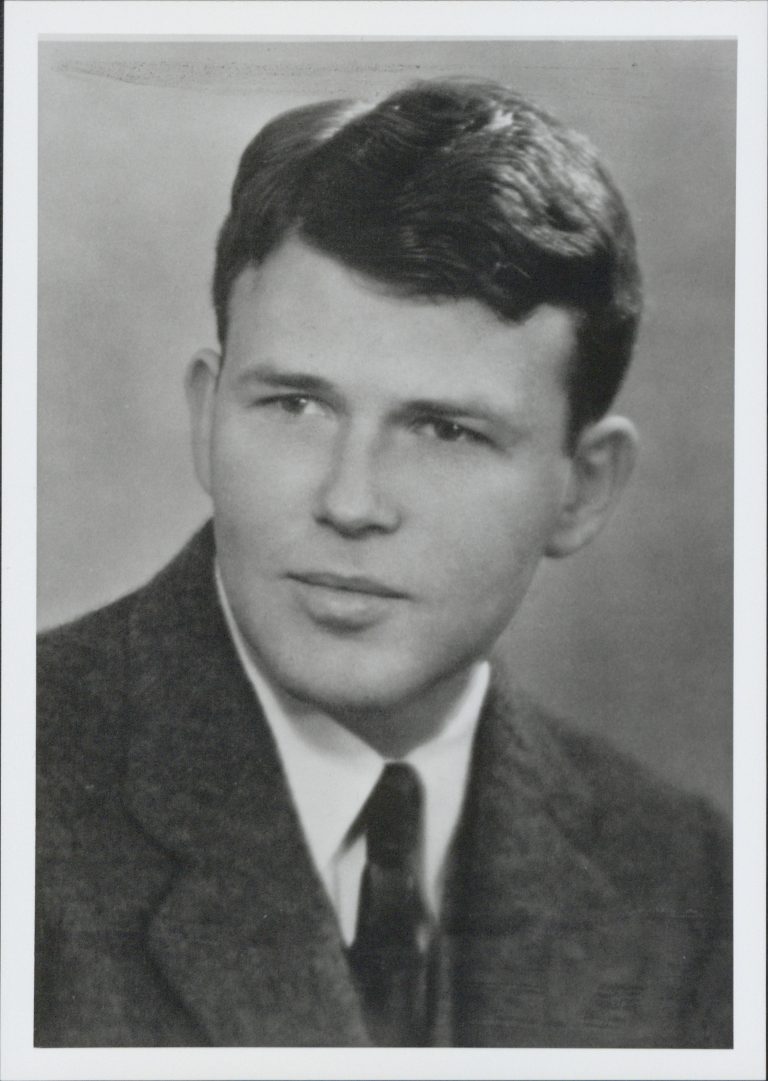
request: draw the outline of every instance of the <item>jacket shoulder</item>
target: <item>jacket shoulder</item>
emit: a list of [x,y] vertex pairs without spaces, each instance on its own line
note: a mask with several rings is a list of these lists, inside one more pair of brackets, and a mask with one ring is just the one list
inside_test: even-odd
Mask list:
[[133,597],[128,597],[39,636],[37,656],[37,776],[38,854],[41,859],[48,850],[54,858],[68,849],[68,831],[72,823],[98,806],[104,807],[119,784],[125,740],[126,644]]
[[563,827],[571,835],[575,843],[600,864],[621,891],[637,898],[653,896],[679,906],[681,890],[689,892],[698,905],[731,896],[731,830],[724,816],[703,796],[683,791],[613,745],[609,740],[586,732],[558,718],[539,712],[539,721],[551,754],[559,758],[560,791],[552,797]]
[[97,689],[100,677],[105,676],[111,667],[110,661],[123,654],[128,617],[133,605],[135,594],[131,594],[102,608],[86,614],[65,624],[39,634],[37,640],[38,695],[57,689],[65,690],[66,686]]
[[169,564],[140,588],[106,606],[38,636],[37,661],[37,716],[38,784],[43,785],[69,784],[89,774],[103,778],[119,767],[122,750],[137,716],[132,701],[163,641],[179,639],[195,620],[206,622],[211,604],[213,551],[212,523],[207,523]]
[[169,626],[184,622],[195,609],[195,594],[199,591],[202,575],[212,565],[213,551],[211,526],[208,522],[167,566],[163,568],[144,585],[116,601],[53,629],[42,632],[37,639],[38,723],[46,721],[47,707],[56,703],[59,720],[70,704],[79,706],[106,698],[112,699],[123,683],[132,651],[130,637],[135,625],[142,640],[166,633]]

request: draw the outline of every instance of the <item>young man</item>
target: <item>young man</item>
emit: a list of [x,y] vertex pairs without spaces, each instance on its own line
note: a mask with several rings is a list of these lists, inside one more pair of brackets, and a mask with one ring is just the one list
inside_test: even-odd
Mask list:
[[620,196],[587,142],[503,87],[457,80],[419,83],[372,108],[332,101],[282,115],[259,133],[243,154],[217,252],[214,292],[221,351],[203,350],[194,357],[187,382],[197,475],[213,501],[213,519],[170,566],[139,592],[44,637],[40,646],[36,1037],[39,1045],[397,1045],[726,1047],[730,1044],[729,866],[720,824],[703,803],[665,788],[603,744],[570,731],[504,685],[488,660],[544,556],[560,559],[587,544],[602,526],[631,470],[636,436],[629,421],[607,414],[631,354],[641,304],[632,228]]

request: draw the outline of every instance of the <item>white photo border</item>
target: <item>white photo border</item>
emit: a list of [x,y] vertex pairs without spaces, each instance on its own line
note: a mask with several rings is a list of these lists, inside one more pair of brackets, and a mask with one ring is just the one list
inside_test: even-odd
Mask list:
[[[347,0],[209,0],[10,0],[5,6],[5,47],[3,353],[4,360],[3,483],[2,969],[0,987],[0,1078],[12,1081],[255,1078],[628,1078],[762,1078],[765,1042],[765,776],[765,622],[766,182],[766,31],[768,8],[764,0],[655,0],[605,3],[558,0]],[[34,836],[34,717],[36,391],[37,49],[39,37],[112,39],[139,38],[366,39],[729,38],[738,40],[738,72],[735,428],[734,755],[736,1025],[734,1050],[430,1049],[426,1050],[324,1049],[41,1049],[32,1047]]]

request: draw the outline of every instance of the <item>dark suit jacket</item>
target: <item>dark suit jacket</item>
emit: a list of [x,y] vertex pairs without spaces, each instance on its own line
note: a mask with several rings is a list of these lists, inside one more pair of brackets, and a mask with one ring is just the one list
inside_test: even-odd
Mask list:
[[[334,914],[310,860],[272,739],[232,647],[214,592],[211,530],[207,528],[148,586],[113,605],[42,637],[39,649],[36,1042],[38,1046],[217,1045],[366,1045],[367,1037]],[[434,1044],[523,1047],[725,1047],[730,1045],[730,866],[720,824],[704,803],[665,787],[598,741],[579,735],[496,688],[481,718],[461,826],[453,848],[440,935]]]

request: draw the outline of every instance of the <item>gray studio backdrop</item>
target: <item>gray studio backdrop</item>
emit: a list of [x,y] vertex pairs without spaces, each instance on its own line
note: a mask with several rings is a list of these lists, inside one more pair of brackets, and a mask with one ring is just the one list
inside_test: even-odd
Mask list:
[[262,123],[281,110],[321,97],[374,97],[416,77],[463,73],[494,77],[516,86],[589,135],[603,151],[634,212],[647,288],[647,311],[632,373],[618,404],[641,428],[643,444],[637,473],[613,520],[591,548],[568,560],[544,565],[501,651],[519,680],[545,703],[587,728],[606,734],[679,785],[710,795],[723,809],[730,809],[732,582],[732,438],[735,103],[736,44],[725,41],[499,41],[42,42],[40,47],[39,270],[39,447],[38,528],[39,624],[45,628],[114,598],[141,583],[174,553],[209,512],[192,474],[182,380],[187,359],[200,345],[216,345],[209,293],[213,247],[240,152]]

